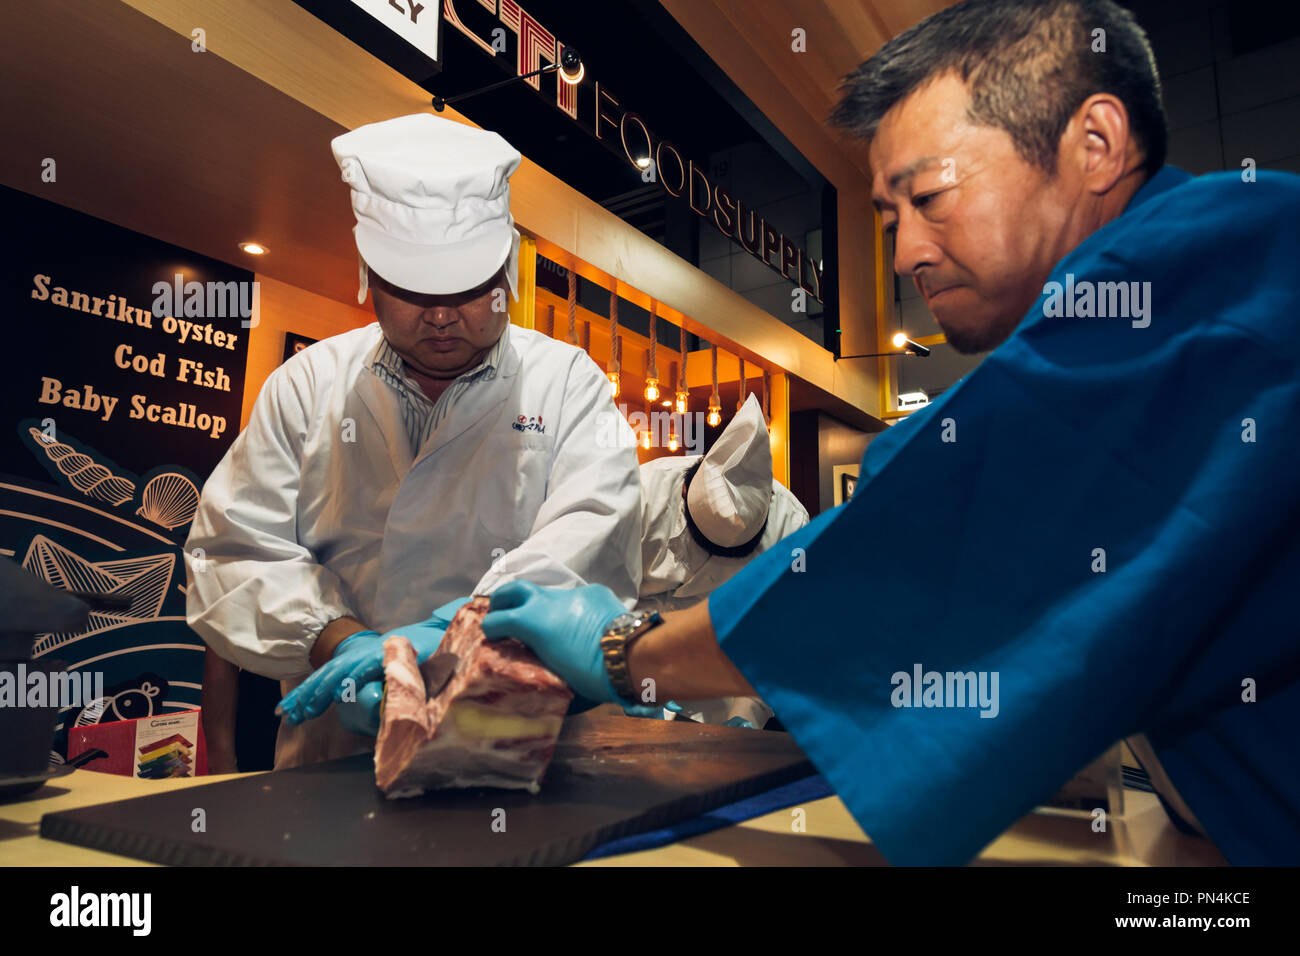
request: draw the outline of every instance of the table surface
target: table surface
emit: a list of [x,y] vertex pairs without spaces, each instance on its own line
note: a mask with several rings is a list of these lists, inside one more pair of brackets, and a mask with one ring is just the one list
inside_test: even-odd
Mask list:
[[[1091,816],[1082,812],[1041,809],[1024,817],[984,850],[973,865],[1222,865],[1225,861],[1209,841],[1181,834],[1171,824],[1154,795],[1127,790],[1123,817],[1110,819],[1106,833],[1093,833]],[[793,807],[659,848],[576,864],[597,866],[886,865],[884,859],[834,795],[804,805],[804,832],[795,832]],[[42,838],[38,834],[42,815],[225,780],[229,775],[151,781],[78,769],[23,798],[0,805],[0,864],[10,866],[145,866],[145,862]]]

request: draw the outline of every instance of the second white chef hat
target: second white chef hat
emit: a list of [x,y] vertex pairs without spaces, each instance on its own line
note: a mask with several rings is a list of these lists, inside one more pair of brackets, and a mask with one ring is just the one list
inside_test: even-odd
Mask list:
[[686,501],[690,516],[702,534],[712,542],[723,547],[737,547],[757,535],[766,520],[772,497],[773,469],[769,435],[757,398],[751,393],[739,412],[703,458],[688,488]]

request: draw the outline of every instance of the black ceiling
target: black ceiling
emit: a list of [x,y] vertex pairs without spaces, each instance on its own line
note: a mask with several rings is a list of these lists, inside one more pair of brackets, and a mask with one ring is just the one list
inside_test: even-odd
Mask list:
[[[641,115],[656,139],[670,139],[685,158],[707,167],[710,154],[747,142],[761,143],[772,153],[772,177],[799,174],[816,190],[826,183],[655,0],[612,0],[590,4],[561,0],[523,0],[522,7],[563,42],[578,49],[588,72],[579,88],[580,110],[590,113],[597,81],[619,99],[621,106]],[[644,187],[640,172],[627,162],[616,139],[604,146],[554,105],[554,78],[542,77],[540,93],[521,81],[453,105],[480,126],[499,132],[530,159],[597,202],[603,203]],[[443,18],[441,71],[347,0],[294,0],[432,93],[448,98],[505,79],[512,73],[517,41],[514,31],[506,30],[507,52],[493,59]],[[488,41],[496,18],[476,0],[457,0],[456,8],[463,21]]]
[[[705,165],[711,153],[760,137],[679,52],[688,36],[666,37],[660,32],[677,26],[656,2],[647,6],[631,0],[579,5],[567,0],[527,0],[523,7],[564,43],[578,49],[587,71],[579,92],[582,110],[590,110],[597,81],[616,96],[622,106],[641,115],[656,138],[671,140],[685,157]],[[599,203],[646,185],[620,151],[616,154],[599,143],[553,104],[553,78],[545,77],[540,94],[522,81],[460,103],[454,107],[482,126],[496,130],[531,159]],[[507,77],[500,63],[513,63],[514,37],[509,34],[510,52],[494,60],[444,21],[443,71],[424,85],[441,96],[452,96]],[[467,24],[475,3],[464,0],[458,6]],[[475,23],[489,23],[487,13],[480,8]]]

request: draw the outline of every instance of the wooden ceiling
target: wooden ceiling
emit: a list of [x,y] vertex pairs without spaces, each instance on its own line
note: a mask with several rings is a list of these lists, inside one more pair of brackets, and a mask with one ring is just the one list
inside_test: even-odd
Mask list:
[[[876,216],[870,202],[870,175],[865,148],[827,127],[826,120],[837,101],[840,79],[899,33],[957,0],[658,0],[751,101],[838,191],[839,292],[843,355],[882,351],[888,323],[880,321],[892,299],[892,269],[882,268],[877,282]],[[791,409],[821,408],[863,428],[862,417],[823,388],[811,385],[792,390]],[[879,408],[886,407],[896,371],[888,359],[876,362],[880,388]],[[805,50],[797,53],[793,48],[794,31],[802,28]],[[837,363],[836,374],[842,374],[847,363]],[[870,323],[856,320],[864,316],[873,317]]]
[[[210,52],[193,52],[190,41],[124,2],[71,3],[53,19],[37,4],[17,4],[5,13],[6,27],[0,34],[0,110],[8,135],[0,157],[1,183],[208,256],[355,305],[357,270],[351,231],[355,221],[328,142],[346,129]],[[240,252],[238,242],[254,239],[265,244],[272,253],[261,260]],[[41,179],[43,158],[55,159],[58,178],[50,184]]]
[[[838,97],[839,81],[892,37],[957,0],[659,0],[662,4],[767,117],[840,189],[854,188],[854,175],[868,177],[865,153],[853,144],[844,142],[824,124]],[[796,53],[792,48],[793,30],[803,29],[807,50]]]

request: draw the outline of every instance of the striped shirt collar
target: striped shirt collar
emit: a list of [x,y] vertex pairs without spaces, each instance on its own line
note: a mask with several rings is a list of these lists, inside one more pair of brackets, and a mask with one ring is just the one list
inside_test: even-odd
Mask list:
[[[381,329],[379,340],[370,356],[368,364],[375,372],[387,371],[388,375],[381,375],[385,380],[405,383],[418,397],[428,399],[418,382],[409,375],[404,360],[389,344]],[[457,377],[456,382],[476,380],[480,378],[490,379],[495,377],[504,356],[511,323],[507,322],[497,342],[478,365]]]

